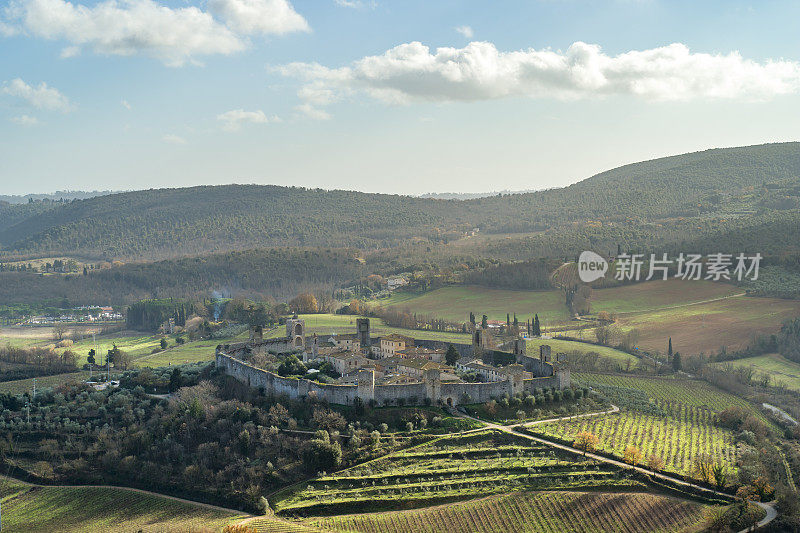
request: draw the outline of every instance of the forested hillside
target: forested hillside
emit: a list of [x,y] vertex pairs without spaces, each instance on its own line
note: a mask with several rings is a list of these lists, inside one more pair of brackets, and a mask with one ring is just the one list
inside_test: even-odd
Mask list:
[[12,226],[51,209],[62,206],[63,204],[49,201],[17,204],[0,201],[0,232]]
[[72,201],[42,212],[0,211],[0,241],[5,259],[68,253],[94,259],[152,259],[272,246],[332,246],[365,249],[388,248],[420,241],[430,244],[451,242],[477,227],[483,234],[514,233],[536,233],[538,255],[555,256],[574,251],[565,241],[585,247],[587,241],[614,248],[621,240],[631,246],[645,246],[657,241],[674,242],[703,234],[738,228],[754,216],[774,216],[775,223],[794,220],[800,207],[800,142],[713,150],[642,162],[607,171],[565,188],[522,194],[501,195],[463,201],[272,186],[240,185],[137,191]]
[[271,249],[215,254],[202,257],[160,261],[152,263],[133,263],[106,269],[93,270],[84,275],[59,276],[17,272],[0,272],[0,302],[26,304],[46,302],[65,308],[77,305],[101,304],[124,305],[144,298],[172,298],[201,299],[215,293],[226,297],[241,294],[260,299],[286,299],[306,290],[330,290],[347,281],[357,279],[364,274],[365,268],[352,250],[322,249]]

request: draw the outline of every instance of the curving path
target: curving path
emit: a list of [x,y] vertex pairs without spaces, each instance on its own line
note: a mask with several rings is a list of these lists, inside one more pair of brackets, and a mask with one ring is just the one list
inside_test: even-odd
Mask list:
[[737,533],[745,533],[749,532],[756,531],[761,528],[768,524],[778,516],[777,512],[773,505],[773,502],[764,503],[760,502],[753,502],[764,510],[765,510],[766,514],[764,518],[753,526],[742,530]]

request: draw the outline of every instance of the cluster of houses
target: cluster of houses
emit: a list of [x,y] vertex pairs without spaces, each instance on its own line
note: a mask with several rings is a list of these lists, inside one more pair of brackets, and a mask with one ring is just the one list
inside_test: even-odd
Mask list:
[[[369,318],[356,319],[356,334],[305,335],[305,322],[296,316],[286,320],[286,337],[263,339],[258,327],[252,330],[250,341],[217,346],[216,367],[246,384],[266,392],[300,398],[313,394],[332,403],[352,406],[356,401],[373,402],[379,405],[419,405],[423,402],[451,406],[467,403],[480,403],[504,396],[513,396],[546,388],[562,389],[571,385],[569,368],[561,364],[560,353],[553,358],[549,345],[541,345],[538,356],[526,354],[526,339],[510,339],[497,349],[489,331],[478,329],[472,334],[472,344],[452,343],[414,339],[403,335],[391,334],[379,337],[371,337]],[[304,362],[329,363],[340,376],[337,384],[295,377],[284,377],[246,362],[251,356],[268,354],[303,354]]]
[[31,316],[23,320],[23,324],[32,325],[49,325],[61,323],[117,321],[124,318],[122,314],[114,311],[113,307],[107,306],[82,306],[84,307],[72,308],[72,312],[58,315],[43,315]]
[[511,374],[522,374],[525,379],[531,378],[533,374],[525,371],[522,365],[514,364],[503,367],[496,367],[484,364],[481,360],[468,357],[458,359],[453,367],[446,363],[447,348],[418,346],[413,338],[394,333],[366,341],[363,333],[333,334],[327,337],[312,337],[310,348],[303,354],[304,362],[319,361],[330,363],[334,370],[340,375],[339,384],[357,384],[360,371],[371,370],[375,376],[376,384],[403,384],[421,382],[426,371],[437,370],[443,383],[450,382],[461,382],[460,373],[473,375],[477,380],[487,382],[497,382],[507,380]]

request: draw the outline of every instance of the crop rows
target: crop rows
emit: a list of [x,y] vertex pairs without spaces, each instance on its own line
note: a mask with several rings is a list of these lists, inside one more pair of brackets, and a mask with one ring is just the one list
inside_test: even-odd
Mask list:
[[717,460],[732,467],[735,462],[736,450],[731,433],[713,424],[713,413],[703,409],[673,404],[659,404],[668,414],[664,416],[656,416],[631,410],[599,417],[578,419],[562,423],[543,424],[536,427],[537,433],[569,440],[582,431],[590,431],[600,439],[598,449],[622,457],[627,446],[636,446],[641,450],[645,458],[654,455],[662,459],[667,470],[679,473],[690,473],[693,459],[707,453]]
[[720,390],[703,381],[694,380],[598,374],[584,374],[576,373],[574,378],[584,384],[590,385],[597,384],[637,390],[643,392],[649,397],[659,402],[678,402],[693,407],[704,408],[717,412],[733,406],[739,406],[749,411],[757,413],[746,400]]
[[237,516],[233,512],[211,509],[130,490],[90,487],[71,488],[49,487],[24,487],[16,497],[3,502],[3,532],[84,532],[141,531],[180,532],[203,526],[219,529]]
[[[463,499],[525,489],[567,488],[630,487],[638,486],[638,482],[630,480],[626,473],[615,467],[593,465],[578,461],[574,457],[540,446],[509,446],[507,441],[487,432],[477,442],[474,435],[460,439],[447,438],[370,462],[336,474],[319,477],[276,499],[273,506],[283,514],[332,514],[338,512],[348,512],[359,504],[377,510],[386,510],[409,504],[422,505],[444,500]],[[490,445],[498,445],[498,449],[491,449]]]
[[662,532],[679,530],[697,531],[703,515],[703,505],[661,496],[633,493],[601,493],[555,492],[537,493],[519,492],[511,494],[417,510],[342,516],[312,520],[308,524],[330,531],[347,531],[369,533],[432,533],[443,531],[454,533],[484,533],[500,531],[543,532],[581,531]]

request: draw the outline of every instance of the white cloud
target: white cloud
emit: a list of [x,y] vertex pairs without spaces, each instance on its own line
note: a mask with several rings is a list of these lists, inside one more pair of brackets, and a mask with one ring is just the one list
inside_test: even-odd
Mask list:
[[468,39],[472,39],[474,35],[474,31],[471,27],[467,25],[462,25],[464,26],[459,26],[455,28],[455,31],[462,35],[463,36]]
[[279,35],[299,31],[309,31],[310,27],[305,19],[295,11],[291,4],[286,0],[209,0],[208,5],[209,11],[219,19],[225,21],[229,28],[238,33],[246,35],[255,34],[274,34]]
[[335,0],[336,4],[341,7],[354,8],[359,9],[367,7],[373,9],[377,7],[377,2],[374,0]]
[[474,101],[520,96],[539,98],[573,99],[602,97],[612,95],[630,95],[650,100],[739,99],[759,100],[800,91],[800,62],[771,59],[762,63],[742,58],[738,51],[727,54],[692,53],[687,46],[678,43],[648,50],[632,51],[614,56],[606,55],[598,45],[576,42],[565,51],[527,49],[513,52],[501,52],[490,42],[472,42],[462,48],[439,48],[433,51],[417,41],[396,46],[381,55],[365,57],[341,68],[329,68],[316,63],[291,63],[277,69],[285,75],[304,80],[305,84],[297,94],[307,102],[323,105],[349,95],[364,93],[379,100],[392,103]]
[[18,33],[18,29],[0,20],[0,35],[6,37],[10,37],[15,35]]
[[66,112],[74,109],[68,98],[55,88],[47,86],[44,82],[40,83],[38,87],[31,86],[21,79],[17,78],[4,84],[1,92],[7,95],[17,97],[25,100],[30,105],[38,109],[55,110]]
[[11,121],[19,125],[24,126],[33,126],[39,123],[38,119],[36,117],[32,117],[28,115],[20,115],[22,116],[12,117]]
[[312,104],[308,103],[304,103],[295,107],[295,110],[299,113],[309,118],[316,120],[327,120],[331,118],[331,115],[327,112],[323,110],[316,108]]
[[64,48],[63,48],[60,54],[60,58],[69,58],[78,56],[80,54],[81,50],[79,46],[69,46]]
[[125,99],[121,100],[121,105],[128,110],[131,110],[132,108],[132,107]]
[[250,111],[246,111],[242,109],[233,110],[217,115],[216,119],[222,122],[224,131],[238,131],[244,123],[261,124],[280,122],[281,120],[278,116],[268,117],[262,110]]
[[256,33],[269,34],[282,34],[294,31],[308,31],[308,25],[304,18],[296,13],[287,0],[209,0],[208,13],[195,6],[172,8],[152,0],[105,0],[90,6],[61,0],[12,0],[4,12],[6,21],[0,28],[0,32],[21,31],[25,34],[70,43],[62,52],[62,57],[72,57],[86,47],[101,55],[126,55],[143,54],[154,57],[171,66],[180,66],[201,56],[219,54],[228,55],[245,49],[248,43],[243,36]]
[[188,145],[186,139],[177,135],[171,134],[167,134],[162,137],[163,142],[168,144],[179,145]]

